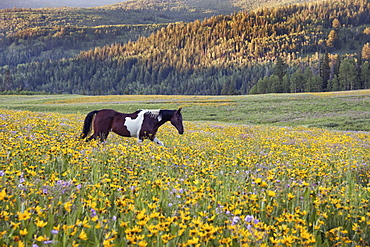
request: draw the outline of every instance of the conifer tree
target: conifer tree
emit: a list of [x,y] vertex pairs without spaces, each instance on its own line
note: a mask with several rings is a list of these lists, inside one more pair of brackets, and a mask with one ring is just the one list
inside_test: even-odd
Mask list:
[[362,88],[366,89],[370,89],[370,69],[369,62],[365,61],[367,62],[364,62],[361,68],[361,78]]
[[332,49],[330,50],[340,49],[340,42],[338,34],[339,33],[335,30],[331,30],[329,34],[326,42],[326,46],[330,48]]
[[321,89],[326,90],[327,88],[328,81],[330,78],[330,67],[329,62],[330,64],[329,56],[328,52],[326,52],[323,59],[320,64],[320,74],[322,81]]
[[274,69],[272,70],[274,70],[273,74],[277,76],[278,76],[279,79],[282,80],[287,71],[288,66],[287,65],[280,56],[279,58],[278,56]]
[[353,59],[347,59],[342,62],[340,66],[338,80],[339,78],[339,90],[353,90],[358,89],[357,87],[359,79],[358,77],[358,73]]
[[304,87],[306,82],[301,69],[300,68],[292,74],[290,81],[290,91],[293,93],[302,92],[304,91]]

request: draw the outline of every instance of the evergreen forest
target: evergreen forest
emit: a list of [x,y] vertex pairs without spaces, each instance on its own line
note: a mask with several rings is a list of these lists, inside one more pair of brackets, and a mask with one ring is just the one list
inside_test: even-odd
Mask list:
[[[199,94],[219,95],[331,91],[366,89],[370,87],[370,0],[351,0],[307,2],[250,10],[245,5],[242,10],[229,14],[198,8],[192,12],[179,8],[175,1],[151,1],[137,0],[109,6],[105,8],[71,9],[67,8],[49,9],[8,9],[0,11],[0,50],[0,92],[28,91],[52,93],[101,95],[100,94]],[[223,1],[216,1],[215,8],[231,11],[237,9],[235,4],[223,6]],[[189,10],[193,8],[189,5],[180,5]],[[193,0],[187,3],[202,2]]]

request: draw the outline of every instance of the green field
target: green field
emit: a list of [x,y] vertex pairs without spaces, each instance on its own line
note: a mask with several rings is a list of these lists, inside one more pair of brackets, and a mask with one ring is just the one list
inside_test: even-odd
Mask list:
[[132,96],[96,96],[62,95],[18,96],[12,96],[4,95],[0,96],[0,108],[35,111],[40,112],[50,112],[86,114],[90,111],[105,108],[109,108],[128,113],[141,109],[175,109],[179,107],[184,107],[183,114],[185,121],[207,121],[224,122],[251,125],[296,126],[316,127],[343,130],[357,130],[370,131],[370,90],[353,91],[320,93],[286,94],[250,95],[246,96]]

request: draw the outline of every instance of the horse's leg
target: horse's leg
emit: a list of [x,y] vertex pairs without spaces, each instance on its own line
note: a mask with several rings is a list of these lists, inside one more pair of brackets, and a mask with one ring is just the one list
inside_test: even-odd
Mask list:
[[148,138],[152,141],[161,146],[165,146],[164,145],[155,135],[156,134],[147,134],[147,138]]
[[86,142],[90,141],[94,139],[95,140],[97,138],[95,134],[94,132],[94,134],[90,136],[90,137],[86,139]]
[[164,145],[156,136],[152,141],[156,143],[161,146],[165,146]]
[[104,142],[107,138],[111,127],[109,121],[112,121],[112,117],[108,118],[100,118],[95,120],[94,125],[94,133],[92,137],[95,139],[99,138],[101,142]]
[[101,142],[103,142],[107,139],[109,132],[110,131],[105,131],[107,132],[100,132],[99,134]]
[[94,134],[90,136],[90,137],[86,139],[86,141],[90,141],[94,139],[95,141],[98,138],[100,138],[100,141],[103,142],[107,139],[109,132],[103,133],[104,132],[100,132],[98,133],[94,132]]

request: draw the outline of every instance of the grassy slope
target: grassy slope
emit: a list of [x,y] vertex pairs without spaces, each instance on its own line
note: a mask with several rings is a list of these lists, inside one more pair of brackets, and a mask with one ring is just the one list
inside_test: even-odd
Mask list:
[[322,93],[287,94],[276,94],[241,96],[91,96],[69,95],[11,96],[0,96],[0,108],[48,112],[74,113],[85,114],[92,110],[107,108],[112,108],[124,112],[132,112],[138,109],[172,109],[183,107],[183,116],[185,121],[210,121],[234,123],[251,125],[302,126],[326,128],[341,130],[357,130],[370,131],[370,90],[353,91]]

